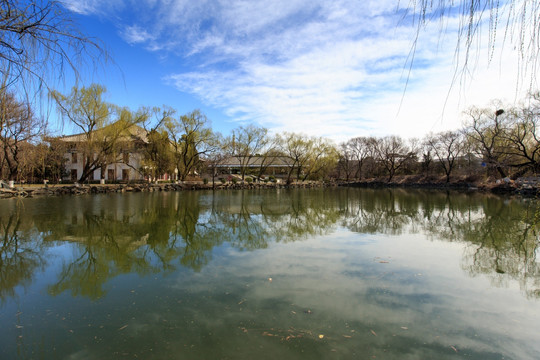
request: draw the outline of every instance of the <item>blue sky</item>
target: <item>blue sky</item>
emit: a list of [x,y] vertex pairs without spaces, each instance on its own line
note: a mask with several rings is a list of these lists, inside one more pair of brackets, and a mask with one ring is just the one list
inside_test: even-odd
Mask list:
[[[225,134],[237,126],[252,123],[269,128],[274,133],[288,131],[327,137],[338,142],[357,136],[399,135],[407,138],[420,137],[429,132],[461,127],[462,111],[472,105],[486,106],[491,99],[520,100],[528,90],[518,86],[517,53],[508,40],[504,52],[499,52],[500,44],[495,44],[495,59],[488,65],[487,40],[474,45],[480,50],[471,63],[471,74],[463,84],[451,85],[456,66],[455,43],[459,20],[457,16],[444,19],[446,33],[440,34],[441,23],[436,21],[421,32],[411,72],[407,66],[415,30],[403,17],[396,0],[359,1],[275,0],[271,1],[229,0],[64,0],[66,8],[70,10],[85,33],[102,40],[116,62],[95,73],[85,75],[85,83],[97,82],[107,86],[107,101],[136,110],[140,106],[172,106],[182,115],[199,107],[208,117],[214,129]],[[65,92],[74,84],[66,84]]]

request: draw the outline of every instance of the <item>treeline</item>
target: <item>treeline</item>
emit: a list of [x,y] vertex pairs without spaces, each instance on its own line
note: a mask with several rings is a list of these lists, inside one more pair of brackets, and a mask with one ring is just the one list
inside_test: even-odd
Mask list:
[[[125,154],[134,153],[142,154],[142,164],[137,170],[149,178],[157,178],[163,174],[176,174],[180,180],[185,180],[190,175],[208,173],[215,177],[219,165],[232,158],[237,160],[242,180],[247,174],[260,176],[278,160],[286,159],[287,171],[284,175],[288,181],[327,177],[334,170],[339,159],[337,148],[328,139],[291,133],[272,136],[266,128],[253,125],[240,126],[227,135],[214,131],[208,118],[199,109],[180,116],[173,108],[165,106],[161,108],[142,107],[135,111],[104,101],[105,88],[96,83],[88,87],[74,88],[68,95],[53,91],[49,94],[65,124],[76,129],[78,133],[76,151],[82,155],[83,170],[78,182],[90,181],[93,173],[99,170],[104,178],[107,165],[120,162],[128,163]],[[0,99],[1,117],[1,132],[0,177],[15,181],[38,182],[47,179],[54,181],[67,176],[64,169],[65,155],[70,144],[57,137],[49,137],[46,122],[36,118],[30,104],[17,100],[14,94],[5,93]],[[258,167],[249,166],[256,158]]]
[[[443,177],[448,183],[454,175],[486,175],[498,178],[515,178],[529,174],[537,175],[540,169],[540,146],[538,129],[540,114],[540,92],[531,94],[521,106],[503,107],[499,102],[490,108],[471,108],[467,110],[463,127],[458,130],[430,134],[422,139],[404,139],[398,136],[372,137],[355,137],[338,145],[325,138],[293,133],[271,134],[267,128],[253,125],[241,126],[224,135],[212,129],[210,121],[199,109],[181,116],[171,107],[154,108],[144,107],[134,111],[104,101],[105,88],[96,84],[87,87],[75,88],[66,95],[53,90],[49,95],[65,124],[78,130],[77,152],[82,153],[84,166],[79,182],[90,180],[93,172],[100,169],[103,178],[108,164],[126,161],[125,153],[141,153],[142,161],[139,171],[149,178],[157,178],[163,174],[176,174],[180,181],[193,175],[218,176],[218,167],[234,158],[243,180],[248,175],[261,178],[273,164],[281,167],[280,175],[286,182],[312,180],[333,179],[352,181],[383,177],[390,181],[397,175],[422,175],[430,177]],[[31,104],[4,90],[0,94],[0,178],[25,182],[57,181],[66,176],[64,167],[68,144],[57,137],[50,137],[46,121],[36,116]]]
[[[143,165],[137,170],[149,177],[178,172],[178,178],[185,179],[191,174],[207,172],[214,176],[219,165],[231,157],[238,159],[242,179],[248,173],[261,176],[278,158],[288,166],[282,175],[287,181],[332,178],[351,181],[383,176],[390,180],[401,174],[419,174],[429,176],[444,176],[448,182],[456,174],[481,174],[502,178],[539,173],[539,149],[538,128],[540,93],[531,94],[523,105],[507,107],[497,104],[488,109],[472,108],[467,111],[464,127],[457,131],[431,134],[423,139],[406,140],[397,136],[353,138],[342,144],[336,145],[324,138],[291,133],[272,136],[266,128],[254,126],[241,126],[225,136],[212,130],[209,120],[198,110],[180,116],[171,108],[141,108],[135,111],[105,102],[102,98],[105,89],[98,85],[92,85],[87,88],[74,88],[70,95],[51,91],[50,96],[65,122],[72,125],[81,135],[77,151],[82,151],[84,168],[79,181],[88,180],[95,170],[100,170],[103,178],[107,164],[125,161],[124,155],[135,150],[143,155]],[[67,9],[59,1],[35,1],[25,2],[6,0],[2,2],[0,38],[0,178],[23,182],[40,182],[45,179],[56,181],[66,176],[65,171],[67,144],[49,135],[48,125],[35,101],[59,79],[65,79],[68,72],[80,80],[79,72],[91,65],[95,66],[107,61],[109,56],[100,42],[87,36],[78,29]],[[123,141],[135,124],[144,128],[146,133],[128,143]],[[528,19],[524,14],[535,14],[525,5],[521,19]],[[257,157],[258,168],[247,167]],[[422,27],[426,19],[420,17],[417,23]]]
[[538,175],[540,168],[540,91],[530,95],[522,105],[503,107],[499,101],[490,108],[471,107],[465,113],[464,126],[460,130],[441,132],[428,135],[422,139],[405,140],[397,136],[389,136],[381,138],[367,137],[356,137],[340,145],[341,156],[338,168],[338,177],[348,180],[386,176],[390,182],[396,174],[419,174],[427,176],[443,176],[448,183],[453,175],[475,175],[482,174],[496,178],[516,178],[529,174]]

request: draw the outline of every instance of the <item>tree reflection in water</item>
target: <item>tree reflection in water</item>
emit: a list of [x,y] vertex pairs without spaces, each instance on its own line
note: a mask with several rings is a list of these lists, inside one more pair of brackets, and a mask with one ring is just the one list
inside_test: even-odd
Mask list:
[[527,297],[540,297],[540,264],[537,257],[539,242],[538,201],[513,198],[503,198],[481,194],[434,191],[406,190],[399,189],[389,190],[372,190],[368,189],[347,197],[347,214],[344,221],[346,227],[352,231],[364,233],[379,233],[391,235],[401,234],[405,231],[409,233],[422,233],[432,240],[439,240],[453,242],[464,242],[465,248],[461,267],[472,276],[483,275],[488,276],[494,286],[505,286],[511,281],[517,281]]
[[26,219],[20,216],[20,210],[16,210],[5,216],[0,216],[0,302],[2,302],[7,298],[15,296],[15,286],[21,286],[25,287],[31,283],[34,273],[39,270],[43,269],[45,262],[43,255],[43,244],[40,240],[41,234],[32,226],[31,219]]
[[212,260],[213,250],[224,245],[247,251],[266,248],[273,242],[291,242],[334,232],[339,226],[360,233],[396,235],[407,233],[423,234],[433,241],[463,242],[465,246],[461,267],[472,276],[487,275],[495,286],[504,286],[516,280],[527,297],[540,297],[540,266],[537,259],[538,241],[538,202],[466,193],[393,189],[326,189],[319,190],[239,191],[137,194],[60,198],[28,199],[22,204],[9,203],[0,214],[1,245],[0,250],[0,299],[13,295],[15,286],[30,283],[34,274],[45,266],[44,249],[61,244],[71,244],[74,255],[65,259],[57,279],[49,288],[49,294],[56,295],[68,291],[73,295],[99,299],[106,293],[106,282],[120,274],[136,273],[142,275],[172,272],[180,266],[199,271]]

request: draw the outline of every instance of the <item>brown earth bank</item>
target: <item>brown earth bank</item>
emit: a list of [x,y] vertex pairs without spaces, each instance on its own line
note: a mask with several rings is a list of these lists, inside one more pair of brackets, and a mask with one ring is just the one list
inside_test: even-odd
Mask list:
[[267,182],[254,183],[240,182],[214,183],[205,183],[201,181],[193,181],[178,183],[105,184],[63,185],[30,185],[16,186],[12,188],[0,188],[0,198],[44,196],[75,195],[105,193],[145,192],[199,190],[213,190],[268,189],[303,188],[316,188],[336,186],[376,188],[406,187],[417,188],[488,192],[497,194],[516,195],[531,197],[540,197],[540,177],[521,178],[514,181],[509,179],[498,180],[490,178],[460,177],[454,178],[449,182],[444,178],[414,175],[408,176],[397,176],[390,180],[382,178],[377,178],[346,182],[342,181],[330,182],[311,181],[299,182],[294,182],[290,184]]
[[438,177],[418,175],[409,175],[407,176],[396,176],[391,180],[381,178],[367,179],[360,181],[345,182],[339,185],[354,187],[382,188],[389,187],[404,187],[434,189],[445,189],[469,191],[479,191],[497,194],[520,195],[530,197],[536,197],[540,196],[540,177],[534,177],[520,178],[516,180],[512,180],[508,178],[503,179],[485,178],[470,176],[456,177],[447,182],[445,177]]

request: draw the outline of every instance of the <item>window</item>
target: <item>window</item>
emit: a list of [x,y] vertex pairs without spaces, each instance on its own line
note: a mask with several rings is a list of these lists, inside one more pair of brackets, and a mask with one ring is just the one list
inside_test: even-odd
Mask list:
[[71,155],[71,162],[72,164],[76,164],[77,162],[77,153],[73,152]]
[[129,182],[129,169],[123,169],[122,172],[122,180],[127,182],[128,180]]

